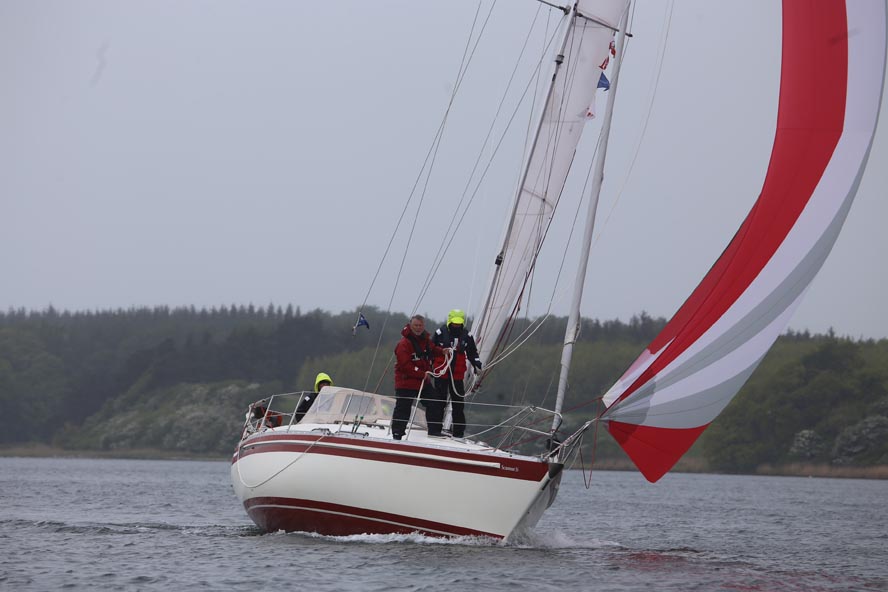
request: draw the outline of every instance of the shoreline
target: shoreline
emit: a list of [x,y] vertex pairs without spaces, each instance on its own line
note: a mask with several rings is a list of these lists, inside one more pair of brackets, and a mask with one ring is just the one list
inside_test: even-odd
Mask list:
[[[798,477],[864,479],[879,480],[888,479],[888,465],[858,466],[836,466],[827,464],[805,463],[793,463],[777,466],[766,464],[758,466],[754,471],[746,472],[712,471],[701,461],[694,459],[683,459],[670,471],[678,473],[721,474],[729,475]],[[636,471],[635,466],[627,459],[604,459],[596,462],[595,470]]]
[[99,450],[90,449],[82,450],[65,449],[41,444],[26,444],[28,445],[0,446],[0,457],[39,458],[76,458],[109,459],[152,460],[214,461],[224,461],[229,460],[230,456],[213,453],[206,453],[184,452],[149,448],[137,449]]
[[[203,461],[229,461],[231,456],[212,453],[201,453],[183,452],[157,449],[95,450],[71,450],[40,444],[27,444],[29,445],[0,446],[0,457],[41,458],[79,458],[102,459],[159,460]],[[685,473],[728,474],[755,476],[771,476],[867,479],[888,479],[888,465],[877,465],[865,467],[849,466],[838,466],[810,463],[793,463],[779,466],[761,465],[754,472],[734,473],[709,471],[703,462],[698,459],[682,459],[671,472]],[[634,465],[627,459],[599,459],[593,470],[636,471]]]

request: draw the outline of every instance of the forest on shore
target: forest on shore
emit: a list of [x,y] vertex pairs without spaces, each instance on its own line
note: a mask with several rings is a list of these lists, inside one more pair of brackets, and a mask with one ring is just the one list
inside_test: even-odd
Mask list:
[[[298,308],[235,306],[208,309],[159,307],[77,312],[8,310],[0,313],[0,407],[7,426],[0,434],[0,453],[27,449],[120,455],[226,456],[234,450],[249,403],[276,393],[311,390],[316,372],[329,372],[337,385],[392,394],[391,354],[407,315],[364,309],[371,328],[352,331],[358,313],[303,312]],[[746,385],[680,464],[678,469],[741,473],[822,472],[826,469],[872,469],[874,476],[883,476],[888,462],[888,339],[864,340],[837,336],[792,332],[781,336]],[[642,313],[627,322],[584,319],[574,358],[565,408],[565,431],[594,416],[598,399],[666,323]],[[500,365],[475,400],[491,404],[552,406],[566,318],[550,318],[523,347]],[[599,466],[624,468],[630,463],[606,433],[584,444],[584,461],[596,455]],[[468,410],[470,423],[480,424],[497,418],[483,407]],[[440,324],[430,319],[426,327],[432,331]]]

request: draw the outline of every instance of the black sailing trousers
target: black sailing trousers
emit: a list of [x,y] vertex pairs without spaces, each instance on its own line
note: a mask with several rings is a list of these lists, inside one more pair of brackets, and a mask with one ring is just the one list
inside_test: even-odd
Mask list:
[[447,401],[449,396],[451,406],[452,420],[452,424],[451,428],[453,437],[464,438],[466,419],[464,409],[464,405],[465,389],[463,380],[453,380],[448,376],[438,378],[435,378],[435,389],[438,395],[438,402],[441,407],[440,416],[443,421],[443,416]]
[[[411,413],[419,391],[411,389],[395,389],[396,401],[391,427],[393,438],[399,440],[404,436]],[[443,406],[438,399],[437,389],[427,385],[423,390],[422,401],[426,409],[426,416],[429,435],[440,435],[443,421]]]

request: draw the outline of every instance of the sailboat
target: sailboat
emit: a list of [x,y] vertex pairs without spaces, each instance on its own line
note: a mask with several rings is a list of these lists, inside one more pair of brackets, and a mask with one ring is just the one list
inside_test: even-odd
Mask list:
[[[880,107],[886,60],[886,3],[882,0],[783,0],[782,59],[777,125],[770,161],[760,196],[725,250],[661,332],[603,396],[603,410],[571,433],[561,434],[562,408],[573,346],[577,338],[582,289],[603,172],[629,14],[629,0],[582,0],[562,7],[548,1],[562,14],[550,64],[551,75],[495,262],[485,302],[474,328],[482,359],[496,361],[514,345],[511,334],[548,227],[561,194],[603,73],[609,75],[610,85],[561,365],[561,376],[554,410],[527,408],[495,428],[462,439],[429,437],[423,411],[417,406],[403,440],[391,439],[393,398],[350,388],[325,386],[303,418],[295,412],[306,393],[275,395],[251,404],[231,464],[231,481],[250,518],[265,531],[304,531],[330,535],[417,532],[433,536],[481,536],[504,540],[534,526],[556,497],[563,470],[572,461],[584,434],[597,422],[607,430],[651,483],[665,475],[737,393],[783,330],[831,250],[851,206],[873,142]],[[546,439],[543,449],[523,453],[518,445],[525,435]]]

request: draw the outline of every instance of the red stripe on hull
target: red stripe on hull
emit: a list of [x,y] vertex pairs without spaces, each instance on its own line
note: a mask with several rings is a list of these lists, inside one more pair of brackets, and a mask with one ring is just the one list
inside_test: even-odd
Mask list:
[[609,421],[607,425],[610,433],[631,458],[645,478],[654,483],[672,468],[679,458],[685,454],[708,425],[686,429],[658,428],[613,421]]
[[[268,452],[285,452],[319,454],[422,467],[434,469],[480,474],[502,478],[526,480],[540,482],[548,472],[548,464],[543,462],[524,460],[500,456],[455,452],[417,446],[400,446],[396,444],[344,438],[307,435],[286,435],[284,436],[272,436],[245,443],[241,449],[240,458]],[[477,466],[460,463],[459,460],[500,464],[501,468]],[[427,455],[439,456],[442,460],[409,456],[400,453],[415,453]],[[361,447],[361,449],[332,447],[316,445],[320,442],[327,444]],[[239,458],[236,454],[232,460],[233,464]]]
[[251,498],[244,502],[247,513],[258,526],[267,532],[282,530],[288,532],[311,532],[331,536],[344,536],[360,534],[407,534],[418,532],[431,536],[443,537],[456,536],[482,536],[502,539],[500,535],[422,519],[349,506],[309,500],[272,497]]

